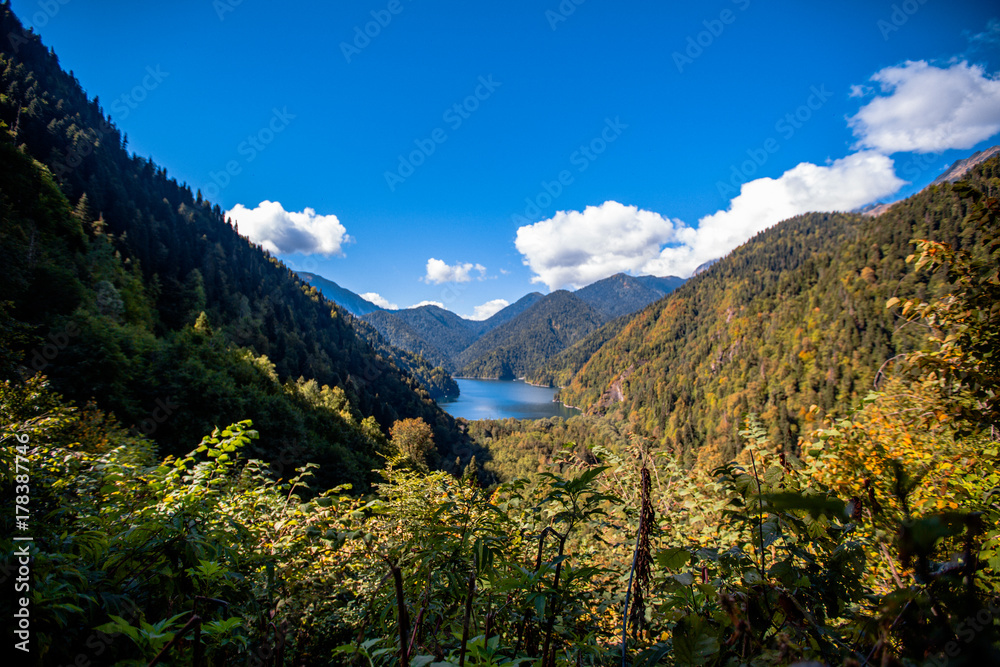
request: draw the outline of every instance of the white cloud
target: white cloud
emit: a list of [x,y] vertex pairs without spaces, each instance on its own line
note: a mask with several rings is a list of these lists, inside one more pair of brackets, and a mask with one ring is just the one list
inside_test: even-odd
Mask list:
[[689,275],[700,263],[723,256],[756,234],[787,218],[811,211],[844,211],[853,209],[895,192],[905,183],[895,175],[893,162],[889,157],[870,151],[853,154],[824,166],[803,162],[776,178],[761,178],[744,184],[739,195],[732,200],[728,209],[701,218],[692,240],[682,245],[663,249],[659,257],[643,266],[643,272],[659,275]]
[[389,310],[397,310],[399,305],[389,302],[386,298],[375,292],[368,292],[358,295],[362,298],[376,305]]
[[431,258],[426,263],[426,274],[421,280],[430,284],[438,284],[448,282],[464,283],[472,280],[471,272],[475,271],[479,273],[478,277],[481,281],[485,277],[486,267],[480,264],[460,263],[450,266],[442,260]]
[[280,203],[265,200],[255,208],[249,209],[240,204],[225,213],[225,217],[230,218],[239,225],[241,233],[270,252],[277,254],[300,253],[304,254],[343,255],[343,246],[353,240],[335,215],[318,215],[314,209],[306,208],[300,212],[285,211]]
[[477,321],[485,320],[510,305],[508,301],[504,299],[493,299],[481,305],[476,306],[473,315],[463,316],[467,319]]
[[874,149],[887,154],[906,151],[923,153],[968,148],[1000,132],[1000,80],[985,73],[982,67],[962,61],[945,68],[930,65],[925,61],[908,62],[881,70],[870,78],[880,85],[882,94],[861,108],[855,116],[849,118],[849,124],[858,140],[856,147]]
[[559,212],[553,218],[518,229],[516,245],[525,257],[524,261],[535,273],[534,282],[545,282],[552,290],[567,285],[582,286],[620,272],[639,274],[688,276],[700,263],[725,255],[757,233],[793,216],[812,211],[838,211],[850,210],[895,192],[905,183],[895,175],[892,159],[870,150],[853,154],[824,166],[803,162],[776,178],[762,178],[746,183],[727,209],[701,218],[696,229],[678,220],[670,220],[658,214],[609,201],[598,207],[588,207],[582,212]]
[[863,85],[850,85],[849,97],[853,98],[858,97],[864,97],[872,93],[874,91],[871,87]]
[[432,305],[444,309],[444,305],[442,302],[436,301],[425,300],[408,307],[408,309],[412,309],[417,308],[428,305]]
[[559,211],[552,218],[518,228],[515,245],[524,257],[523,262],[536,274],[532,281],[546,284],[553,290],[568,286],[581,287],[619,272],[639,271],[646,263],[656,258],[663,244],[693,239],[693,232],[678,220],[671,220],[653,212],[611,201],[598,206],[588,206],[583,212]]

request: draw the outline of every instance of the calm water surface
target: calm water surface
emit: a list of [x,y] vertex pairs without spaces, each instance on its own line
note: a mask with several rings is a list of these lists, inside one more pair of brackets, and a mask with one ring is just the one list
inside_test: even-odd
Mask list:
[[581,412],[553,401],[556,389],[532,386],[522,381],[483,380],[477,379],[455,379],[460,389],[460,397],[452,401],[438,401],[442,408],[453,416],[470,420],[514,418],[521,419],[537,419],[557,416],[568,418]]

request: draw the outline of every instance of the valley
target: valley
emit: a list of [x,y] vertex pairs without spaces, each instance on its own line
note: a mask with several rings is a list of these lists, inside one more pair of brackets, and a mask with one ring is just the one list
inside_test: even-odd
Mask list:
[[[0,415],[4,612],[12,662],[28,665],[536,667],[1000,664],[1000,169],[998,76],[970,57],[995,43],[975,7],[921,5],[899,39],[865,42],[872,26],[835,6],[749,7],[701,16],[699,7],[615,8],[564,2],[556,14],[519,7],[336,7],[284,8],[233,2],[205,19],[186,6],[106,10],[66,3],[43,8],[2,0],[0,7],[0,301]],[[754,167],[720,208],[711,177],[761,141],[776,108],[802,96],[798,88],[824,94],[795,133]],[[608,135],[555,193],[547,175],[592,127],[605,117]],[[106,78],[152,49],[164,62],[139,69],[142,84],[104,108]],[[464,99],[460,133],[398,152],[439,124],[441,99]],[[245,136],[269,137],[267,148],[222,173],[214,164]],[[765,24],[803,51],[777,65],[760,53]],[[917,61],[916,43],[955,53],[945,23],[972,46],[947,62]],[[898,58],[862,84],[812,81]],[[672,43],[691,46],[677,71],[656,69]],[[850,63],[829,64],[834,44],[814,25],[832,26]],[[283,115],[251,135],[257,106]],[[385,187],[384,167],[405,161],[406,173]],[[895,172],[907,157],[918,167],[905,183]],[[851,145],[849,156],[795,162]],[[324,48],[339,58],[320,84]],[[212,181],[200,189],[189,175],[207,166]],[[754,96],[733,123],[736,94]],[[102,41],[108,23],[129,38]],[[656,93],[666,75],[678,92]]]
[[435,305],[425,305],[402,310],[385,310],[327,279],[310,273],[301,273],[302,277],[331,300],[376,328],[392,345],[423,358],[448,372],[465,377],[510,380],[524,377],[553,387],[549,376],[541,374],[542,366],[553,357],[579,342],[612,320],[626,319],[651,303],[665,297],[685,282],[677,277],[632,276],[619,273],[573,292],[561,290],[545,295],[535,292],[528,294],[483,321],[467,320]]

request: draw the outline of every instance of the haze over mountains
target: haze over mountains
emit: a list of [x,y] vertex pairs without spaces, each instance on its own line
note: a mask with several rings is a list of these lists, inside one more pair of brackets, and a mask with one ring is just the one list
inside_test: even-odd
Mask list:
[[433,365],[466,377],[511,379],[530,375],[549,359],[614,319],[632,314],[669,294],[686,281],[679,277],[633,276],[621,273],[593,283],[574,292],[559,290],[546,295],[536,292],[530,293],[482,321],[466,319],[436,305],[426,305],[400,310],[384,309],[328,279],[308,272],[299,272],[300,276],[336,303],[372,325],[394,346],[421,356]]

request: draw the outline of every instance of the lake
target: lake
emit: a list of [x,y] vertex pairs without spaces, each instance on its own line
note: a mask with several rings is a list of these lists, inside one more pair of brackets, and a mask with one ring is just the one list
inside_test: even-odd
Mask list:
[[470,420],[516,418],[521,419],[538,419],[556,416],[567,418],[580,413],[578,409],[566,407],[560,403],[552,401],[558,389],[532,386],[522,381],[510,381],[455,378],[460,390],[459,398],[449,401],[439,401],[440,406],[452,416]]

